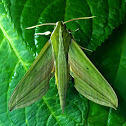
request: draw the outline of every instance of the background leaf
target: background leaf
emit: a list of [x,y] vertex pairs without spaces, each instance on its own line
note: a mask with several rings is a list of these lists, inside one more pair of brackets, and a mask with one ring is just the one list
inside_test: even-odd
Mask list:
[[[126,126],[126,107],[125,109],[126,103],[126,76],[126,28],[126,0],[108,0],[110,1],[102,0],[82,0],[66,0],[23,0],[19,1],[15,0],[0,0],[0,126],[43,126],[47,125],[64,126],[81,126],[85,125],[90,126]],[[90,49],[96,51],[91,54],[87,53],[91,60],[105,77],[109,82],[112,86],[117,94],[119,101],[119,106],[117,111],[113,110],[113,109],[98,105],[88,100],[82,96],[75,90],[73,81],[70,81],[69,88],[67,92],[67,96],[66,107],[63,115],[59,103],[57,88],[55,84],[55,79],[50,80],[50,88],[46,95],[42,99],[35,103],[27,107],[22,109],[9,112],[8,107],[8,102],[11,95],[15,87],[28,69],[36,56],[40,51],[49,38],[49,36],[34,36],[35,33],[48,31],[53,31],[53,26],[44,26],[29,30],[24,29],[27,27],[42,23],[49,22],[65,21],[74,18],[82,17],[87,16],[92,16],[92,15],[97,17],[89,20],[84,20],[74,21],[67,24],[67,29],[71,29],[73,31],[79,28],[79,31],[72,33],[78,44],[82,46]]]

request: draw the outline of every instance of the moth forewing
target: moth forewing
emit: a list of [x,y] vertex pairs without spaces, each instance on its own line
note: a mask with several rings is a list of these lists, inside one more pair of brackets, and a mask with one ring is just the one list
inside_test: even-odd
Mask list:
[[11,111],[15,109],[19,109],[27,106],[31,104],[32,104],[37,101],[44,96],[47,91],[48,91],[49,85],[49,80],[51,79],[53,72],[54,61],[52,53],[52,48],[50,43],[48,41],[37,57],[29,69],[18,84],[15,89],[9,101],[9,110]]
[[116,109],[118,105],[118,100],[116,95],[114,91],[110,85],[91,62],[78,45],[73,39],[72,41],[69,50],[69,55],[68,60],[69,58],[70,67],[72,72],[71,73],[74,78],[75,83],[75,87],[77,90],[79,92],[84,96],[90,100],[96,103]]

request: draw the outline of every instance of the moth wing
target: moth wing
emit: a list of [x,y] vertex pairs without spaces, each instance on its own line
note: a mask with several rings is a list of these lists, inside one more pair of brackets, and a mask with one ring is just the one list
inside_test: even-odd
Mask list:
[[12,110],[22,108],[28,106],[37,101],[43,97],[47,91],[49,87],[49,80],[51,79],[53,72],[54,68],[54,61],[52,53],[52,47],[50,43],[48,41],[37,57],[29,69],[23,77],[13,92],[9,101],[9,110],[12,111]]
[[71,71],[71,75],[73,76],[75,83],[75,87],[77,90],[79,92],[85,97],[90,100],[96,103],[106,106],[111,107],[115,109],[118,105],[118,100],[116,95],[114,91],[110,85],[101,74],[97,69],[91,62],[78,45],[73,39],[72,41],[69,50],[68,58],[70,66]]

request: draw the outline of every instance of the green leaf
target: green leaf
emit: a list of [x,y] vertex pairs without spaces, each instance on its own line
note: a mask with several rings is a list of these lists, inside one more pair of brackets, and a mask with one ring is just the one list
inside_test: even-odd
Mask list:
[[[126,112],[125,114],[126,108],[125,109],[126,101],[126,86],[125,82],[126,68],[126,33],[125,26],[126,28],[126,23],[125,23],[113,31],[112,36],[107,40],[105,42],[101,47],[99,47],[95,53],[91,55],[92,59],[94,62],[96,66],[98,66],[100,71],[103,72],[105,77],[109,79],[108,80],[111,84],[115,90],[117,94],[119,101],[119,106],[117,110],[118,111],[110,110],[109,113],[108,119],[110,119],[109,124],[109,125],[113,125],[117,124],[120,126],[123,121],[126,120]],[[93,112],[94,110],[96,111],[94,115],[93,114],[93,119],[95,116],[95,119],[97,114],[98,116],[99,108],[97,107],[91,107]],[[101,110],[100,114],[104,113]],[[92,113],[90,113],[91,115],[92,117]]]
[[[23,0],[19,1],[15,0],[0,0],[0,69],[0,126],[27,126],[25,125],[34,126],[43,126],[47,125],[64,126],[75,126],[73,125],[81,126],[85,125],[96,126],[125,126],[126,124],[125,105],[126,107],[126,83],[125,85],[126,79],[125,77],[126,73],[126,36],[126,29],[125,31],[126,24],[120,25],[126,22],[125,18],[126,12],[126,1],[112,0],[108,1],[102,0],[95,0],[97,1],[89,0],[66,0],[47,0],[49,1],[41,0]],[[48,31],[53,31],[53,26],[44,26],[29,30],[25,30],[26,27],[49,22],[54,23],[60,20],[65,21],[74,18],[82,17],[87,16],[92,16],[92,15],[97,17],[92,20],[84,20],[74,21],[67,24],[67,29],[71,29],[73,31],[79,28],[79,31],[72,33],[78,44],[82,46],[96,51],[91,54],[90,57],[92,61],[108,81],[114,89],[117,94],[119,101],[119,106],[117,111],[103,106],[98,105],[89,101],[78,93],[75,89],[72,81],[70,81],[69,87],[67,92],[66,103],[66,107],[63,115],[62,113],[59,101],[58,93],[54,78],[50,82],[50,88],[46,95],[42,99],[28,107],[22,109],[9,112],[8,107],[8,102],[11,95],[15,87],[28,69],[32,63],[36,55],[38,54],[49,38],[49,36],[34,36],[35,33]]]

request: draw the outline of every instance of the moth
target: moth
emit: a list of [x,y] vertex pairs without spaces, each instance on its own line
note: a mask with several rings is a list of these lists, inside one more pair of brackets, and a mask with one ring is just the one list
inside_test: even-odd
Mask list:
[[[75,87],[78,92],[88,99],[98,104],[116,109],[118,105],[118,100],[116,95],[114,91],[110,85],[107,81],[102,75],[88,58],[77,43],[76,44],[75,40],[71,34],[66,28],[66,23],[72,21],[76,20],[94,18],[92,17],[81,17],[83,18],[78,18],[69,20],[65,22],[61,21],[59,21],[55,23],[51,23],[41,24],[36,26],[30,27],[28,29],[36,27],[43,25],[55,25],[55,27],[52,33],[50,38],[41,51],[29,69],[20,81],[14,90],[9,101],[9,110],[11,111],[17,109],[23,108],[32,104],[40,99],[45,95],[49,88],[49,81],[55,74],[55,78],[59,95],[61,109],[63,113],[65,108],[66,95],[68,87],[69,79],[70,74],[74,79]],[[48,32],[47,32],[43,34],[48,34]],[[42,34],[44,33],[39,33]]]

